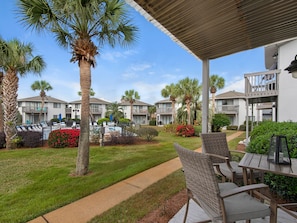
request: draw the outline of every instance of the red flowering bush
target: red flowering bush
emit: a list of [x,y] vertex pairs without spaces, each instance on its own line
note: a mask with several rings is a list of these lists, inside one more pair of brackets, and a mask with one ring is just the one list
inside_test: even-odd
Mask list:
[[180,136],[191,137],[189,136],[194,136],[195,131],[193,126],[191,125],[178,125],[176,128],[176,134]]
[[77,147],[78,145],[80,130],[78,129],[58,129],[60,130],[55,130],[50,133],[49,136],[48,141],[48,145],[51,147],[57,148],[72,147]]

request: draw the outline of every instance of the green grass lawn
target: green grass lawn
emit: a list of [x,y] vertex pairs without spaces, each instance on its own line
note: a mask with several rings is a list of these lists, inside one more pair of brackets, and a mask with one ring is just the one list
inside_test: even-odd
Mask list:
[[50,211],[102,189],[122,180],[173,158],[177,156],[172,144],[176,142],[190,149],[195,149],[201,147],[201,141],[199,137],[189,137],[191,138],[178,137],[168,133],[160,132],[159,136],[155,138],[156,143],[152,144],[121,146],[91,147],[90,152],[90,174],[82,177],[74,177],[70,174],[75,170],[77,148],[51,149],[53,148],[21,149],[8,151],[4,150],[0,151],[0,222],[14,222],[25,222]]

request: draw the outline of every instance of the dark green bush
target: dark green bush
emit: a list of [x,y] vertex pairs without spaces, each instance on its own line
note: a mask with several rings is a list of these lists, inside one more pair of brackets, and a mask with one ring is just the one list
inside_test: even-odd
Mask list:
[[5,148],[6,141],[5,138],[5,133],[4,132],[0,132],[0,148]]
[[[227,126],[227,130],[237,130],[238,128],[238,126],[230,125],[231,126]],[[245,131],[245,130],[244,129],[244,131]]]
[[216,114],[213,116],[212,123],[212,130],[213,132],[217,132],[221,131],[221,129],[222,127],[230,125],[231,122],[229,118],[226,114]]
[[156,126],[156,120],[154,119],[155,120],[150,120],[149,123],[150,126]]
[[[264,154],[268,153],[270,145],[270,140],[272,135],[283,135],[287,137],[288,146],[290,155],[293,158],[297,158],[297,123],[291,122],[284,122],[276,123],[278,122],[265,121],[256,126],[253,130],[250,135],[250,142],[247,147],[246,151],[251,153]],[[297,201],[297,178],[283,176],[271,174],[266,174],[265,178],[265,182],[272,190],[285,199]]]
[[152,141],[154,137],[158,136],[158,131],[156,129],[147,127],[142,127],[138,129],[137,132],[138,136],[140,136],[142,138],[146,139],[148,141]]
[[197,126],[199,125],[195,125],[194,128],[194,135],[196,136],[200,136],[200,134],[202,131],[202,126],[201,125]]
[[105,145],[133,145],[136,141],[136,137],[131,134],[126,134],[124,135],[118,136],[118,137],[114,135],[111,135],[111,139],[110,142],[106,142]]
[[34,148],[38,147],[42,145],[42,133],[40,132],[31,131],[28,131],[24,132],[18,132],[17,135],[22,138],[22,141],[20,145],[18,146],[23,147],[21,146],[28,148]]
[[109,118],[102,118],[98,120],[97,123],[98,125],[102,125],[104,121],[105,122],[109,122]]

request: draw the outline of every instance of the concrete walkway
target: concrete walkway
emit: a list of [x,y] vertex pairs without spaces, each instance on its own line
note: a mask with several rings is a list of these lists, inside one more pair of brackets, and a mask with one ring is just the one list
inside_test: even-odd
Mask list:
[[[46,214],[30,221],[29,223],[85,223],[87,222],[96,216],[101,214],[107,210],[127,199],[133,195],[140,192],[149,186],[160,180],[164,178],[170,174],[181,168],[181,164],[179,158],[176,158],[171,160],[133,176],[129,178],[81,199]],[[227,137],[228,141],[233,139],[239,136],[243,132],[237,132]],[[201,152],[202,148],[199,148],[195,151]]]

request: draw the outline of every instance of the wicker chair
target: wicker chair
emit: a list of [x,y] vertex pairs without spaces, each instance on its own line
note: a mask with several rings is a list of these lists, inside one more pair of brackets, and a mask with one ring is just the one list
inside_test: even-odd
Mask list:
[[[209,154],[213,163],[215,167],[215,172],[224,178],[223,180],[227,178],[228,180],[237,184],[243,182],[243,172],[242,168],[238,166],[238,162],[232,160],[231,154],[229,150],[227,141],[226,137],[226,133],[219,132],[217,133],[202,133],[200,134],[202,141],[202,145],[204,149],[205,153]],[[239,153],[245,153],[242,151],[235,151]],[[257,172],[255,177],[259,177]]]
[[[235,184],[231,182],[218,183],[214,170],[212,162],[209,155],[196,152],[186,149],[175,143],[174,146],[178,154],[182,164],[185,176],[188,198],[184,219],[184,223],[186,222],[190,199],[196,202],[205,212],[209,216],[213,222],[220,221],[224,223],[245,220],[250,223],[250,219],[261,218],[268,216],[270,216],[270,222],[276,222],[276,203],[270,201],[267,197],[263,196],[266,199],[271,202],[270,206],[261,202],[257,199],[249,195],[248,191],[260,190],[268,189],[268,186],[264,184],[255,184],[239,187]],[[263,197],[260,193],[257,195]]]

